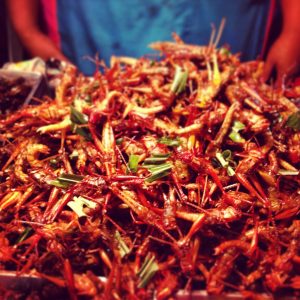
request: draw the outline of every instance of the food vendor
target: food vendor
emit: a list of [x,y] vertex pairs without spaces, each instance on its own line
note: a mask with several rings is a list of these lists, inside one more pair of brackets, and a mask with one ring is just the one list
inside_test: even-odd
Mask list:
[[[283,78],[283,74],[292,75],[298,71],[300,63],[300,24],[297,19],[300,14],[300,1],[296,0],[213,0],[193,1],[175,0],[152,0],[147,2],[135,0],[94,1],[50,0],[45,1],[33,0],[11,0],[7,2],[13,25],[25,47],[31,55],[41,57],[45,59],[52,57],[69,60],[78,66],[80,70],[87,74],[92,74],[95,69],[95,64],[83,58],[90,57],[94,58],[96,53],[108,63],[111,55],[115,55],[139,57],[148,52],[147,45],[153,41],[162,40],[171,40],[171,32],[176,32],[186,43],[207,44],[212,30],[211,24],[218,25],[223,17],[227,18],[226,23],[219,45],[226,43],[230,45],[232,52],[242,52],[242,60],[249,60],[257,58],[266,48],[266,36],[269,36],[271,25],[277,10],[281,9],[283,20],[283,25],[280,35],[271,46],[266,56],[265,79],[275,70],[278,74],[277,78]],[[41,4],[47,35],[42,31],[38,25],[38,4]]]

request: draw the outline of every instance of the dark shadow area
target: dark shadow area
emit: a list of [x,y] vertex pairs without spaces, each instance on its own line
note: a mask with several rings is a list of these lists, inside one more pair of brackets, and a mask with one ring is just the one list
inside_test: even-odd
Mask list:
[[1,68],[3,64],[8,61],[8,51],[7,34],[6,25],[7,19],[7,15],[5,5],[5,0],[0,0],[0,66]]

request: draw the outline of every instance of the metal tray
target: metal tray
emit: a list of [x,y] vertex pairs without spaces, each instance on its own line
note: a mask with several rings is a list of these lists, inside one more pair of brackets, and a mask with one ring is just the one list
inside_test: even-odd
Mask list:
[[33,72],[13,71],[2,69],[0,69],[0,77],[5,79],[9,81],[14,80],[15,80],[21,77],[25,79],[25,84],[31,87],[31,89],[29,93],[24,100],[22,105],[20,106],[25,106],[29,104],[35,104],[39,102],[35,102],[34,98],[41,98],[47,91],[47,86],[46,81],[41,73]]

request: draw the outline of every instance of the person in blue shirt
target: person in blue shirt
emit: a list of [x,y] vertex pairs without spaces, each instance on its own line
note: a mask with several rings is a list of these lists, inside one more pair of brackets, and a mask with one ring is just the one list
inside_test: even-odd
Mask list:
[[[265,80],[269,77],[272,71],[276,70],[278,82],[284,75],[291,76],[299,72],[300,58],[300,24],[297,19],[300,14],[300,0],[294,0],[185,0],[107,0],[103,1],[87,0],[21,0],[9,0],[7,3],[12,22],[24,45],[31,55],[47,59],[51,57],[70,61],[78,66],[80,70],[86,74],[93,74],[95,67],[86,57],[94,57],[96,53],[107,63],[112,55],[139,57],[152,52],[147,47],[151,42],[170,40],[172,32],[176,32],[186,43],[207,45],[212,29],[211,24],[218,25],[222,18],[226,17],[226,25],[219,44],[229,44],[232,52],[241,52],[241,60],[252,60],[260,56],[266,45],[266,41],[276,6],[281,8],[283,19],[283,25],[280,35],[271,46],[266,56],[265,73]],[[44,33],[38,25],[38,15],[41,10],[48,30]]]

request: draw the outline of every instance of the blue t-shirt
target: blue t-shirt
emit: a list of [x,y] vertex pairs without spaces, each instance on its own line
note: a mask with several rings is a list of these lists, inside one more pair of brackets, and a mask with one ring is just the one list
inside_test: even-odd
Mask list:
[[211,23],[218,27],[222,18],[226,17],[226,24],[219,45],[229,44],[233,52],[242,52],[242,60],[256,59],[261,50],[264,37],[270,0],[149,0],[145,1],[139,0],[50,0],[56,2],[57,28],[62,52],[86,74],[94,73],[95,68],[94,64],[84,58],[88,56],[94,58],[96,53],[108,63],[111,55],[139,57],[154,52],[147,46],[152,42],[159,41],[172,40],[172,32],[176,32],[186,43],[207,45],[212,31]]

